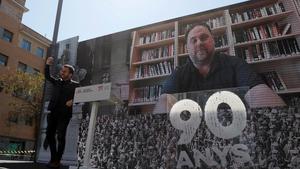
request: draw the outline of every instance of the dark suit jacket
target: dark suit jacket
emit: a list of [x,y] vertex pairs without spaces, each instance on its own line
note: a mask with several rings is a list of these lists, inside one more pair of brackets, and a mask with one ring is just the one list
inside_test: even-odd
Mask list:
[[48,106],[48,110],[52,112],[59,113],[64,113],[66,117],[71,117],[72,115],[72,106],[70,107],[66,106],[66,102],[69,100],[73,99],[75,91],[76,88],[79,87],[79,83],[72,80],[67,81],[63,81],[61,78],[57,79],[51,76],[50,73],[50,66],[48,65],[46,65],[45,70],[45,78],[50,81],[53,85],[53,89],[51,98]]

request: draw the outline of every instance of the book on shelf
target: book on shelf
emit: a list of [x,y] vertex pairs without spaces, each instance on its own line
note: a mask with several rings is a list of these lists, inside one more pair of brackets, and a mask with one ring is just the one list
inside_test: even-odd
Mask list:
[[161,94],[162,85],[149,85],[147,86],[136,88],[133,89],[133,98],[131,102],[134,103],[150,102],[157,101],[159,97]]
[[270,24],[261,25],[253,27],[246,29],[238,29],[233,31],[233,39],[234,43],[241,43],[256,40],[258,40],[270,38],[281,36],[283,32],[280,32],[280,29],[278,24],[276,23],[268,23]]
[[140,78],[151,77],[163,75],[167,75],[171,73],[172,73],[173,69],[174,66],[172,61],[165,61],[161,62],[152,64],[144,64],[137,66],[136,70],[135,71],[135,78]]
[[242,12],[231,13],[231,19],[232,23],[237,23],[250,20],[255,19],[262,17],[264,17],[281,13],[286,11],[285,10],[284,5],[281,3],[276,3],[274,4],[262,7],[251,9],[246,10]]
[[224,35],[216,36],[214,38],[215,43],[215,47],[223,47],[228,45],[228,41],[227,36],[225,33]]
[[279,74],[275,71],[269,71],[271,72],[266,72],[260,73],[261,76],[263,80],[272,90],[277,91],[286,90],[287,88],[285,84],[280,75],[281,74]]
[[155,42],[166,39],[171,38],[173,38],[175,35],[175,30],[173,29],[168,29],[170,30],[166,30],[159,32],[154,32],[146,35],[142,35],[139,39],[139,43],[140,45],[142,44],[146,44]]
[[263,58],[263,49],[262,45],[258,44],[255,45],[257,57],[258,60],[262,60]]
[[284,12],[286,11],[284,6],[283,3],[278,3],[278,7],[279,6],[281,11]]
[[267,43],[262,43],[262,49],[263,49],[261,54],[262,54],[263,57],[261,58],[266,59],[270,59],[271,57],[270,51],[268,47]]
[[292,55],[299,54],[300,52],[299,46],[296,39],[294,38],[286,38],[288,39],[284,39],[273,41],[255,44],[244,47],[236,47],[235,51],[236,55],[244,59],[248,62],[258,61],[259,60],[270,59],[274,58],[287,56]]
[[282,35],[286,35],[289,31],[290,29],[291,31],[291,24],[289,23],[285,25],[282,32]]
[[249,49],[245,49],[245,55],[244,59],[246,59],[246,61],[250,61],[251,60],[250,55]]
[[150,49],[146,49],[141,51],[141,54],[140,61],[145,61],[161,58],[165,57],[169,57],[174,56],[174,50],[175,52],[174,45],[175,44],[171,44],[171,45],[164,46],[156,48]]
[[219,16],[221,17],[213,18],[211,20],[211,18],[207,21],[206,22],[207,25],[210,26],[211,29],[217,28],[222,26],[226,25],[225,17],[223,16]]
[[[207,19],[209,20],[202,21],[205,23],[212,29],[218,28],[219,27],[224,26],[226,25],[226,21],[224,16],[219,16],[221,17],[211,18]],[[180,34],[182,35],[186,33],[186,31],[194,24],[190,23],[188,24],[182,25],[180,30]]]

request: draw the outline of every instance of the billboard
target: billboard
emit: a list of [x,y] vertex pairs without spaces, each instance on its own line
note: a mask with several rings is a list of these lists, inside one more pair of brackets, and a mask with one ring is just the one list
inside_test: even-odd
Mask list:
[[[172,96],[176,101],[169,113],[153,114],[149,113],[145,114],[127,115],[123,114],[106,114],[98,113],[95,130],[92,149],[90,156],[90,168],[209,168],[283,168],[289,166],[298,166],[298,127],[293,127],[298,125],[300,121],[300,114],[298,111],[299,101],[296,97],[291,105],[287,107],[279,107],[249,108],[244,98],[249,88],[233,88],[227,89],[172,94]],[[78,155],[79,165],[82,165],[85,154],[85,145],[89,120],[89,115],[82,119],[80,127],[80,131]]]
[[[100,106],[95,119],[90,119],[91,104],[87,103],[83,105],[79,128],[77,163],[78,167],[99,168],[252,168],[298,168],[300,159],[299,147],[300,101],[299,95],[300,81],[300,60],[299,35],[300,19],[291,0],[285,1],[251,1],[158,23],[81,42],[78,44],[76,66],[84,70],[85,78],[80,80],[82,86],[111,83],[111,93],[123,102],[120,104]],[[88,127],[91,120],[96,121],[92,140],[87,140]],[[87,141],[92,143],[90,154],[85,154]],[[88,163],[83,162],[88,158]]]

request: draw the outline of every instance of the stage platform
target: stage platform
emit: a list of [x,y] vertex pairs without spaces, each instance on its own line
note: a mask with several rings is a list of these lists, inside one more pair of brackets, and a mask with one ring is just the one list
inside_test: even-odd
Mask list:
[[[21,161],[6,161],[0,160],[0,169],[50,169],[45,165],[47,164],[35,163],[31,161],[25,161],[27,162]],[[60,169],[69,169],[69,166],[61,166]]]

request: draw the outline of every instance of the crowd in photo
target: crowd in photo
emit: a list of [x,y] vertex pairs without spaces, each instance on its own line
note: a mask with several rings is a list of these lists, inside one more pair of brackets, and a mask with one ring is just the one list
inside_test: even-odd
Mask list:
[[[243,144],[248,147],[247,153],[249,153],[251,160],[246,163],[235,162],[233,154],[229,153],[226,158],[227,163],[225,167],[221,165],[221,160],[217,157],[213,159],[218,163],[214,166],[206,167],[207,168],[215,168],[242,169],[246,168],[261,169],[276,169],[294,168],[292,169],[300,168],[300,98],[295,97],[291,101],[288,107],[266,108],[252,109],[247,111],[247,124],[241,135],[232,139],[222,139],[215,136],[211,132],[207,127],[205,123],[201,123],[192,141],[188,146],[188,149],[196,149],[204,153],[206,148],[218,147],[221,151],[227,145]],[[232,113],[228,110],[221,109],[218,114],[218,119],[223,126],[231,125]]]
[[[215,147],[221,150],[226,146],[232,146],[236,144],[243,144],[247,146],[247,152],[250,156],[251,160],[245,163],[240,163],[235,160],[235,155],[229,152],[226,158],[226,166],[222,165],[221,160],[214,154],[215,165],[209,167],[201,160],[202,168],[245,169],[243,168],[256,169],[281,169],[285,168],[292,169],[300,168],[300,98],[293,98],[287,107],[267,108],[252,109],[247,111],[247,124],[241,135],[227,140],[219,138],[214,135],[203,121],[198,128],[191,142],[185,146],[184,150],[192,154],[192,149],[197,149],[205,155],[205,149]],[[154,115],[150,114],[145,114],[120,116],[114,115],[98,115],[97,119],[93,145],[90,158],[90,164],[93,168],[106,169],[117,169],[121,168],[128,169],[156,169],[175,168],[178,162],[178,158],[181,146],[177,145],[180,135],[180,131],[174,128],[171,124],[169,120],[168,114],[164,114]],[[89,119],[87,115],[81,122],[78,152],[79,165],[83,163],[83,159]],[[232,121],[232,114],[230,109],[219,109],[218,118],[220,122],[224,126],[230,125]],[[189,168],[185,166],[182,168]]]
[[81,119],[81,121],[79,129],[80,133],[79,131],[78,142],[78,150],[77,148],[78,154],[77,152],[78,160],[79,164],[82,164],[83,162],[85,153],[86,145],[88,131],[89,121],[89,116],[87,113],[85,117]]
[[[168,121],[167,114],[162,115],[142,115],[126,116],[126,118],[120,116],[100,115],[97,118],[95,133],[94,138],[94,142],[92,150],[90,163],[92,167],[101,169],[112,168],[123,168],[134,169],[155,168],[157,169],[170,168],[166,165],[172,165],[171,163],[176,161],[176,147],[170,147],[176,145],[177,136],[177,132]],[[82,164],[85,145],[79,142],[79,162]],[[88,133],[85,127],[80,128],[84,129],[84,133]],[[85,140],[81,138],[80,142]]]

